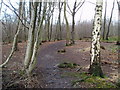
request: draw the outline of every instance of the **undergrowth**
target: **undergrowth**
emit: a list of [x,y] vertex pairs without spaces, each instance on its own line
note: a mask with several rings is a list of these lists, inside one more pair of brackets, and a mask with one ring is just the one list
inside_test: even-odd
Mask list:
[[66,77],[76,77],[77,79],[78,80],[74,80],[71,82],[73,86],[76,86],[82,84],[80,83],[92,84],[91,87],[92,88],[117,88],[118,86],[107,80],[109,79],[105,76],[104,77],[104,78],[99,77],[91,75],[85,72],[81,73],[75,72],[67,72],[65,73],[60,76],[64,77],[68,76]]

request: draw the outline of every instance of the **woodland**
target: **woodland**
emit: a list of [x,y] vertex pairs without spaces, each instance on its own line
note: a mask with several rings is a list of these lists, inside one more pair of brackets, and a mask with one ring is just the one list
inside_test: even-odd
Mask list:
[[[93,0],[95,1],[89,0],[72,0],[74,1],[66,0],[60,0],[56,1],[52,0],[18,0],[13,2],[13,0],[1,0],[0,3],[0,53],[1,57],[0,64],[0,85],[1,89],[15,89],[46,88],[120,88],[119,68],[120,62],[119,64],[120,42],[120,31],[119,33],[120,25],[120,0]],[[94,17],[89,20],[83,20],[84,16],[83,13],[91,12],[94,11]],[[86,12],[85,7],[86,3],[88,3],[92,6],[95,8]],[[116,22],[114,19],[114,15],[117,15],[118,20]],[[112,3],[110,8],[109,6],[109,2],[113,2]],[[109,7],[110,9],[109,16],[108,11]],[[80,12],[81,8],[84,11]],[[115,12],[116,9],[118,13]],[[72,5],[69,3],[72,2]]]

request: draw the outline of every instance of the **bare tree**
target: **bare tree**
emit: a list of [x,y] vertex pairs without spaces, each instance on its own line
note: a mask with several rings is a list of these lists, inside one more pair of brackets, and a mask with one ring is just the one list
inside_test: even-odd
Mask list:
[[111,22],[112,20],[113,12],[115,4],[115,0],[113,1],[113,5],[111,13],[110,20],[108,24],[108,29],[106,35],[106,40],[108,40],[110,29]]
[[77,12],[82,6],[84,4],[85,0],[81,3],[80,1],[77,5],[77,0],[75,0],[73,10],[71,10],[69,5],[67,3],[67,5],[72,16],[72,25],[71,38],[72,36],[71,40],[71,44],[75,44],[74,38],[75,34],[75,16]]
[[51,13],[52,17],[51,20],[50,33],[50,41],[52,38],[53,26],[53,20],[54,14],[53,14],[55,7],[55,3],[53,1],[53,8]]
[[[13,54],[16,49],[16,46],[19,33],[21,29],[21,26],[22,24],[20,20],[18,22],[18,27],[16,33],[14,37],[12,49],[9,55],[4,63],[0,65],[0,67],[2,67],[6,65],[9,61]],[[23,3],[21,1],[20,3],[19,13],[20,15],[20,19],[22,19],[22,14],[23,8],[22,7]]]
[[37,10],[38,4],[37,0],[35,0],[34,5],[31,7],[33,8],[31,18],[31,22],[29,28],[28,43],[26,53],[25,59],[24,63],[26,72],[28,75],[28,76],[32,74],[32,72],[36,65],[36,59],[37,51],[39,43],[40,38],[39,40],[39,38],[41,34],[40,35],[41,31],[43,22],[44,19],[47,6],[46,3],[44,5],[43,14],[41,18],[41,21],[40,21],[38,29],[36,33],[36,37],[34,36],[35,34],[36,18],[37,16]]
[[[29,67],[30,62],[33,52],[34,39],[35,31],[36,20],[37,14],[37,9],[38,3],[36,2],[35,1],[33,6],[32,4],[32,8],[31,6],[32,9],[31,10],[32,16],[31,14],[31,19],[29,27],[28,40],[26,52],[24,64],[26,70],[26,72]],[[32,2],[31,1],[31,3],[32,3]]]
[[63,2],[59,2],[59,7],[58,5],[59,9],[58,22],[59,27],[58,30],[58,34],[57,32],[58,36],[57,34],[59,40],[62,40],[62,36],[61,25],[61,12],[63,4]]
[[37,51],[39,43],[39,36],[41,31],[44,18],[46,10],[47,7],[45,6],[43,11],[43,15],[41,19],[41,22],[39,24],[39,29],[37,30],[37,34],[35,40],[33,49],[33,53],[31,59],[29,66],[28,71],[27,71],[29,75],[31,74],[36,65],[36,59]]
[[94,75],[97,76],[103,77],[103,73],[101,68],[100,53],[100,33],[101,29],[102,17],[102,12],[103,0],[97,0],[96,2],[96,6],[95,13],[94,22],[92,34],[92,44],[90,54],[91,52],[90,65],[89,72]]
[[105,39],[105,35],[106,25],[106,18],[107,6],[107,0],[105,2],[105,11],[104,18],[103,31],[103,41]]
[[[51,34],[50,36],[51,32],[50,25],[50,20],[53,14],[54,10],[54,3],[50,2],[48,4],[49,7],[46,13],[47,17],[46,16],[46,21],[47,27],[46,25],[47,29],[47,40],[50,41],[51,39]],[[53,5],[53,9],[52,7]]]
[[69,25],[66,14],[66,0],[64,0],[64,16],[66,24],[66,46],[70,45],[70,34]]

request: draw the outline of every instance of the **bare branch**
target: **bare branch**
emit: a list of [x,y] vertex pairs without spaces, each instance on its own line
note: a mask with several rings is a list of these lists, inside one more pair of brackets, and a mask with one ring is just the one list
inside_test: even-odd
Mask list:
[[120,1],[116,0],[118,5],[118,9],[120,10]]
[[0,10],[0,14],[1,12],[3,0],[1,0]]
[[72,15],[72,10],[70,8],[68,3],[67,5],[69,10]]
[[24,26],[28,29],[29,29],[23,22],[21,18],[19,16],[16,11],[10,8],[10,6],[9,6],[3,2],[3,4],[9,8],[10,10],[14,12],[21,22],[23,26]]
[[90,4],[97,5],[95,3],[88,1],[85,2],[92,3]]
[[82,7],[85,2],[85,0],[82,2],[82,3],[75,12],[75,13]]
[[79,5],[80,5],[82,0],[78,3],[78,5],[76,5],[76,8],[80,6]]

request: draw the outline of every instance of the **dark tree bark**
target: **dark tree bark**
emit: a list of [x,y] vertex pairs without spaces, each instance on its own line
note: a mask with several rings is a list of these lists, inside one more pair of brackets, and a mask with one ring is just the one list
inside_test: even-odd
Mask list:
[[115,0],[113,1],[113,5],[111,13],[110,20],[108,24],[108,29],[106,35],[106,40],[108,40],[110,29],[110,27],[112,19],[114,7],[115,6],[114,3],[115,5]]
[[106,18],[107,6],[107,0],[105,2],[105,11],[104,18],[103,31],[103,41],[105,39],[105,35],[106,27]]

